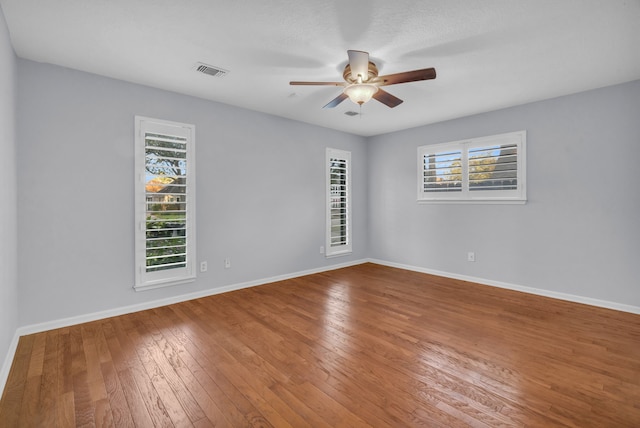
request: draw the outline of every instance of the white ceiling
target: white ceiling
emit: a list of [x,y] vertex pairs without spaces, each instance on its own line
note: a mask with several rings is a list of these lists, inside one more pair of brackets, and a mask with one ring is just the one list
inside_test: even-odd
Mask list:
[[[21,58],[50,63],[208,99],[365,136],[379,134],[615,84],[640,79],[640,0],[307,0],[0,0],[16,54]],[[405,101],[393,110],[374,100],[362,106],[362,116],[346,116],[344,112],[361,110],[348,100],[333,109],[320,108],[340,93],[340,88],[327,86],[289,86],[290,80],[340,81],[349,49],[368,51],[382,75],[435,66],[437,79],[385,87],[387,91]],[[194,71],[198,61],[229,70],[224,78],[211,77]]]

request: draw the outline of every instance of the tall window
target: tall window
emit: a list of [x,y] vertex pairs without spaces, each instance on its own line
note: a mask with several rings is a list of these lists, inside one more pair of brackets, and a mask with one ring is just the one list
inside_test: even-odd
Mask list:
[[326,154],[327,176],[326,180],[327,186],[327,201],[326,256],[334,256],[351,253],[352,249],[351,234],[351,195],[350,174],[351,152],[328,148]]
[[136,236],[135,245],[136,262],[135,289],[155,288],[193,280],[195,276],[195,176],[194,138],[195,126],[135,116],[135,151],[136,173],[135,194]]
[[418,148],[418,200],[425,202],[474,202],[497,203],[524,203],[526,199],[526,165],[525,158],[526,135],[525,131],[449,143],[423,146]]

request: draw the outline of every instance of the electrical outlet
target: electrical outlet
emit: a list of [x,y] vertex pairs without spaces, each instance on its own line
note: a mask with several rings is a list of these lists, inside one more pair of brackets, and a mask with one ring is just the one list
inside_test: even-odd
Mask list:
[[202,261],[200,264],[200,272],[206,272],[208,268],[207,263],[206,261]]
[[231,268],[231,263],[230,258],[225,258],[224,261],[224,266],[226,269]]
[[475,253],[473,252],[468,252],[467,255],[467,260],[470,262],[475,262]]

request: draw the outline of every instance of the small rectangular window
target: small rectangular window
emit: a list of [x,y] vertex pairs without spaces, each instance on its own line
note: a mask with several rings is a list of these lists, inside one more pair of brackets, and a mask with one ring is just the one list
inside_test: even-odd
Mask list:
[[351,200],[350,177],[350,168],[351,156],[350,152],[328,148],[326,157],[327,167],[327,233],[326,256],[333,256],[351,253],[352,249],[351,236]]
[[195,278],[195,195],[194,126],[136,116],[136,125],[136,289],[154,288],[192,280]]
[[462,154],[461,150],[446,151],[426,154],[423,158],[423,188],[425,192],[460,192],[462,189],[462,178],[461,174]]
[[525,169],[526,135],[525,131],[442,144],[422,146],[418,148],[418,202],[474,202],[497,203],[522,203],[526,202]]
[[505,145],[495,145],[469,148],[469,191],[518,190],[518,148],[516,144],[509,144]]

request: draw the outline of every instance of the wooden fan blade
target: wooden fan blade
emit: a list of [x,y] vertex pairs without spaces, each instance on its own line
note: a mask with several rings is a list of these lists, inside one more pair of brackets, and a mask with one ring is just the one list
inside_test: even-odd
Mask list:
[[352,50],[348,50],[349,62],[351,73],[352,78],[356,81],[359,74],[362,78],[362,81],[367,81],[368,77],[369,56],[368,52]]
[[345,86],[345,82],[317,82],[297,81],[292,81],[291,80],[290,85],[313,85],[334,86]]
[[339,95],[323,107],[324,108],[333,108],[340,104],[343,101],[349,97],[346,94],[342,93]]
[[434,68],[426,68],[428,69],[423,69],[381,76],[376,77],[376,78],[372,80],[380,86],[383,86],[416,81],[435,79],[436,77],[436,72]]
[[397,106],[404,101],[387,92],[381,89],[377,89],[379,90],[373,95],[373,98],[391,108],[393,108]]

